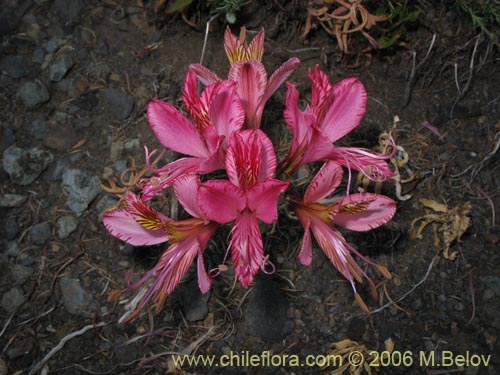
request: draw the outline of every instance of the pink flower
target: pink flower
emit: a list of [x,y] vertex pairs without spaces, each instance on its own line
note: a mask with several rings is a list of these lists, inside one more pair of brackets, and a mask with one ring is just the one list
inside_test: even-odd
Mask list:
[[[143,199],[148,200],[172,184],[177,177],[190,173],[208,173],[224,168],[225,153],[229,137],[232,133],[241,129],[244,121],[244,112],[237,94],[235,82],[229,81],[221,81],[209,86],[198,97],[196,75],[192,72],[188,72],[186,76],[183,95],[184,103],[195,122],[190,121],[176,108],[170,104],[159,100],[154,100],[149,104],[147,113],[150,126],[160,142],[166,148],[189,156],[175,161],[154,171],[158,174],[146,182],[143,188]],[[152,154],[147,153],[148,164]]]
[[[108,231],[116,237],[136,246],[142,246],[156,244],[168,241],[170,245],[162,255],[157,264],[139,280],[125,289],[113,292],[110,296],[111,300],[124,293],[142,287],[132,311],[127,312],[121,319],[122,323],[136,318],[149,301],[155,302],[157,313],[161,310],[166,299],[180,282],[197,256],[198,285],[203,294],[209,290],[211,282],[204,265],[202,254],[207,244],[217,227],[216,223],[209,221],[196,203],[196,197],[200,179],[194,175],[186,175],[176,180],[174,186],[175,194],[187,212],[194,217],[180,221],[173,221],[155,210],[134,194],[130,192],[125,197],[126,208],[113,211],[106,214],[104,218],[104,224]],[[152,282],[149,286],[145,283],[152,278]]]
[[[245,120],[246,128],[259,128],[260,126],[264,107],[266,103],[272,95],[293,72],[301,62],[298,58],[291,58],[282,65],[268,78],[265,68],[261,61],[264,45],[264,32],[263,28],[247,47],[232,34],[228,28],[225,34],[225,49],[231,64],[228,79],[237,83],[237,91],[245,112]],[[214,73],[200,64],[192,64],[189,69],[197,74],[200,81],[205,85],[209,85],[219,81],[221,79]]]
[[301,111],[298,106],[298,92],[293,84],[287,83],[286,108],[284,114],[285,119],[293,134],[293,138],[290,150],[282,165],[283,170],[287,176],[291,176],[303,165],[310,162],[322,160],[334,160],[341,165],[360,171],[371,178],[377,181],[394,175],[385,161],[389,156],[377,154],[369,150],[358,148],[333,146],[334,143],[358,126],[365,112],[366,104],[366,91],[362,83],[356,78],[347,78],[332,86],[326,74],[316,66],[314,70],[307,73],[312,82],[312,95],[311,104]]
[[226,169],[229,180],[212,180],[201,184],[199,189],[198,200],[200,206],[208,218],[222,224],[234,221],[229,248],[231,252],[235,271],[242,285],[248,287],[259,268],[263,266],[264,258],[263,245],[258,220],[269,224],[277,220],[277,198],[290,184],[272,178],[276,167],[276,158],[272,143],[262,131],[256,129],[243,131],[233,134],[227,151],[226,162]]
[[396,203],[390,198],[380,195],[368,193],[351,194],[328,204],[320,202],[331,194],[340,184],[343,173],[341,168],[335,161],[327,161],[314,177],[305,193],[303,200],[292,200],[294,209],[305,230],[304,236],[298,258],[305,265],[309,265],[312,260],[312,246],[311,231],[319,246],[337,269],[351,284],[355,293],[356,301],[366,312],[368,309],[357,292],[354,281],[361,283],[363,277],[367,279],[375,299],[376,291],[372,281],[355,261],[351,254],[356,255],[364,261],[378,269],[385,277],[390,278],[390,274],[385,267],[373,263],[348,244],[340,232],[335,228],[333,224],[355,231],[367,231],[380,226],[391,220],[395,213]]

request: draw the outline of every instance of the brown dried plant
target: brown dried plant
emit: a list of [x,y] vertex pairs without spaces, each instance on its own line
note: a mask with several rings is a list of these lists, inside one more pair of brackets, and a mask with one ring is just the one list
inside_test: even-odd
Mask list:
[[383,15],[372,15],[362,4],[362,0],[313,0],[309,2],[307,10],[308,14],[302,38],[306,37],[312,29],[317,27],[317,23],[328,33],[336,37],[340,50],[345,53],[348,53],[348,49],[349,35],[358,32],[362,34],[370,43],[374,48],[378,48],[379,44],[367,31],[371,29],[376,23],[387,20],[389,16]]

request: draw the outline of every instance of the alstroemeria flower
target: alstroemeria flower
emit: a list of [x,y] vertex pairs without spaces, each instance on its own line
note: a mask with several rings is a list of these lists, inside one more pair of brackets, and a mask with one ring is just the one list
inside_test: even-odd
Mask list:
[[[261,30],[247,48],[241,41],[239,41],[227,28],[225,36],[225,46],[226,52],[231,63],[228,79],[237,83],[237,90],[242,104],[245,111],[245,127],[251,129],[260,127],[263,110],[266,103],[272,95],[293,72],[301,62],[298,58],[291,58],[283,64],[268,78],[265,68],[261,61],[263,52],[264,30]],[[192,64],[189,69],[197,74],[199,80],[205,85],[209,85],[221,80],[216,74],[199,64]]]
[[208,218],[222,224],[234,221],[229,247],[231,251],[234,268],[238,279],[244,287],[248,287],[259,268],[263,267],[264,257],[262,238],[259,227],[258,220],[269,224],[277,220],[277,201],[280,194],[287,189],[289,183],[273,179],[276,167],[276,158],[272,144],[268,137],[260,129],[242,131],[234,134],[231,138],[226,157],[226,169],[229,180],[211,180],[201,184],[198,193],[198,203]]
[[[171,294],[186,273],[197,256],[198,283],[200,290],[204,293],[208,292],[211,284],[211,279],[207,273],[204,264],[202,254],[209,240],[217,228],[217,224],[209,220],[200,209],[196,201],[196,197],[200,179],[194,175],[186,175],[176,180],[174,184],[174,190],[177,197],[187,212],[194,217],[185,220],[174,221],[150,207],[144,201],[130,191],[125,197],[126,207],[105,214],[104,225],[112,235],[132,245],[141,246],[156,244],[169,241],[170,245],[162,255],[155,267],[145,274],[141,279],[124,289],[113,293],[109,298],[116,298],[123,293],[142,287],[136,298],[131,310],[124,315],[119,321],[123,322],[130,321],[139,315],[145,305],[150,301],[155,302],[157,313],[161,310],[167,297]],[[151,284],[145,284],[152,278]]]
[[357,292],[354,281],[361,283],[364,277],[368,280],[372,293],[376,299],[376,292],[373,282],[356,262],[352,256],[353,253],[369,264],[373,266],[387,278],[392,277],[386,268],[370,261],[360,253],[352,246],[348,244],[340,232],[333,225],[337,225],[355,231],[367,231],[380,226],[391,220],[395,213],[396,203],[390,198],[376,194],[368,193],[350,194],[331,203],[321,203],[323,199],[330,195],[339,185],[343,174],[342,169],[335,161],[327,161],[315,176],[306,191],[302,201],[292,199],[292,205],[305,230],[304,236],[298,258],[305,265],[309,265],[312,260],[312,246],[311,231],[319,246],[339,272],[350,282],[355,293],[356,300],[363,310],[368,311],[366,306]]
[[314,70],[307,73],[312,82],[312,102],[302,112],[298,106],[298,92],[293,84],[287,83],[286,109],[283,115],[293,134],[293,138],[290,150],[282,165],[283,171],[287,176],[291,176],[303,165],[310,162],[322,160],[334,160],[341,165],[360,171],[372,179],[381,180],[394,175],[386,162],[389,156],[377,154],[373,151],[360,148],[334,146],[333,143],[340,139],[358,126],[365,112],[366,106],[366,91],[362,83],[356,78],[347,78],[332,86],[326,74],[316,66]]
[[[183,95],[184,103],[195,122],[192,122],[181,112],[171,104],[158,100],[154,100],[148,104],[147,116],[151,127],[161,144],[168,149],[190,156],[176,160],[159,169],[154,169],[157,175],[148,180],[142,189],[143,199],[148,200],[166,188],[179,176],[190,173],[208,173],[224,168],[225,154],[229,137],[232,133],[241,129],[244,121],[244,112],[237,94],[235,83],[229,80],[221,81],[209,86],[198,96],[196,75],[188,70],[185,80]],[[149,163],[150,154],[146,154],[147,158]]]

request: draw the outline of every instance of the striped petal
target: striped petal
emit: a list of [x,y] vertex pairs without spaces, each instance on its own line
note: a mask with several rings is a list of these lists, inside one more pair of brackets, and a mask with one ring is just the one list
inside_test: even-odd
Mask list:
[[204,183],[200,184],[198,192],[198,203],[207,218],[221,224],[224,224],[234,220],[238,215],[238,213],[244,209],[246,204],[245,196],[241,190],[230,182],[226,181],[211,180]]
[[326,197],[330,194],[338,187],[341,182],[343,174],[342,168],[336,162],[328,161],[321,168],[314,177],[306,191],[304,197],[304,203],[308,204],[313,202],[317,202]]

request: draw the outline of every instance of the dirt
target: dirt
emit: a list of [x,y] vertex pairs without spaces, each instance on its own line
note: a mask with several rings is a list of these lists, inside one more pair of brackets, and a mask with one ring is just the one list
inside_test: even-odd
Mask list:
[[[499,206],[499,98],[498,49],[469,25],[465,17],[457,20],[451,9],[439,24],[431,13],[407,34],[405,48],[342,56],[335,48],[335,39],[318,29],[302,42],[299,37],[306,7],[297,3],[284,7],[255,1],[245,8],[233,30],[245,23],[249,30],[267,29],[265,64],[269,73],[293,55],[303,62],[291,78],[305,99],[310,86],[306,71],[318,64],[334,82],[349,76],[359,77],[368,91],[368,107],[361,125],[343,143],[373,149],[381,133],[391,131],[395,140],[408,154],[412,180],[402,185],[403,194],[412,195],[407,201],[397,199],[394,180],[383,183],[382,192],[398,201],[397,215],[388,225],[366,233],[344,232],[348,241],[366,255],[392,272],[392,281],[378,280],[379,301],[370,300],[368,291],[361,290],[372,313],[364,314],[355,302],[352,290],[319,249],[314,249],[312,266],[305,267],[295,258],[302,233],[299,223],[282,216],[274,233],[267,227],[264,242],[277,269],[273,275],[260,274],[254,286],[247,290],[235,283],[231,271],[217,277],[207,298],[198,293],[192,272],[157,315],[152,307],[130,324],[118,324],[124,305],[106,300],[111,290],[125,287],[132,269],[134,277],[144,274],[156,261],[164,247],[133,248],[113,238],[102,225],[102,213],[118,201],[101,188],[91,193],[97,177],[103,185],[134,161],[140,169],[144,165],[143,146],[160,147],[145,118],[145,106],[154,96],[181,107],[181,87],[188,64],[200,61],[204,35],[175,15],[162,19],[160,30],[147,26],[138,19],[137,8],[118,7],[115,2],[7,1],[4,7],[7,21],[2,27],[0,93],[1,153],[13,145],[23,149],[39,148],[51,153],[54,159],[28,162],[28,171],[42,169],[32,183],[14,184],[5,171],[0,169],[0,192],[3,200],[13,202],[12,193],[21,196],[14,207],[0,207],[1,275],[0,374],[140,374],[183,373],[169,367],[169,353],[180,352],[190,354],[271,353],[301,356],[327,354],[332,344],[347,338],[382,352],[385,340],[392,337],[397,352],[412,352],[412,366],[388,366],[379,370],[385,374],[496,374],[500,368],[500,351],[496,339],[500,330],[500,232],[495,210]],[[459,241],[452,241],[450,251],[458,253],[455,260],[446,259],[436,240],[443,223],[430,224],[419,239],[412,238],[412,221],[428,213],[419,199],[432,199],[452,209],[470,202],[470,224]],[[286,374],[321,373],[319,367],[261,367],[231,368],[186,366],[182,371],[199,374]],[[492,355],[488,366],[442,367],[419,363],[419,352]],[[229,67],[223,48],[224,18],[213,21],[203,63],[224,77]],[[280,89],[266,107],[263,128],[277,139],[287,131],[281,116],[286,91]],[[208,262],[217,266],[222,260],[228,228],[224,228],[208,248]],[[50,97],[41,92],[35,104],[21,97],[21,87],[28,82],[42,82]],[[51,70],[60,56],[70,68],[59,81]],[[78,169],[78,193],[68,191],[69,171]],[[75,210],[67,201],[70,194],[80,194],[89,199]],[[75,230],[61,236],[62,221]]]

